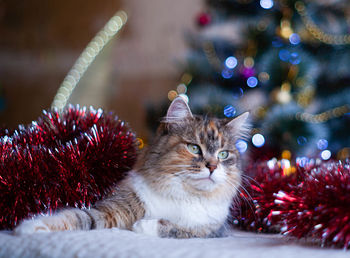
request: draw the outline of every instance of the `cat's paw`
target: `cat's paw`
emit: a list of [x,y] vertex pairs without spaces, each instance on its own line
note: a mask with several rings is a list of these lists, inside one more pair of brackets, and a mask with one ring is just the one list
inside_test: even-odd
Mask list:
[[136,222],[135,222],[132,228],[133,231],[137,233],[140,233],[153,236],[159,236],[159,220],[155,219],[142,219]]
[[42,220],[38,219],[36,220],[24,220],[19,226],[14,229],[14,234],[17,235],[22,235],[31,234],[39,232],[50,232],[50,230],[49,228]]

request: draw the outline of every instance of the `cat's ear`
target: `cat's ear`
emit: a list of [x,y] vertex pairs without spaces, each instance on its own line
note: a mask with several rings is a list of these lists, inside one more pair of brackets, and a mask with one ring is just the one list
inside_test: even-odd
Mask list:
[[193,117],[192,113],[186,101],[181,97],[176,97],[178,98],[175,98],[169,107],[165,119],[166,122],[176,122],[181,121],[186,118],[190,118]]
[[237,138],[249,138],[250,128],[251,127],[249,121],[248,116],[249,118],[249,112],[245,112],[227,123],[226,125],[231,131]]

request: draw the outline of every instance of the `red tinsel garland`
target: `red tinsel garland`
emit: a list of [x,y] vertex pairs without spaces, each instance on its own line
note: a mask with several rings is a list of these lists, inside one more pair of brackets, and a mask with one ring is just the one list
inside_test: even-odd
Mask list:
[[277,193],[275,202],[277,206],[271,213],[280,218],[286,226],[282,229],[282,233],[298,237],[310,237],[314,239],[319,239],[322,245],[334,245],[346,248],[350,248],[350,162],[330,162],[318,165],[307,170],[300,170],[303,181],[289,192],[285,192],[281,191]]
[[311,160],[308,164],[296,164],[293,171],[286,173],[286,169],[276,160],[258,162],[247,169],[247,173],[252,175],[252,179],[241,192],[240,204],[241,212],[233,211],[235,217],[234,224],[244,229],[262,232],[281,232],[299,238],[305,238],[326,246],[337,246],[345,248],[350,248],[350,161],[338,162],[333,161],[329,162]]
[[4,129],[0,131],[0,201],[0,229],[13,228],[19,221],[33,214],[44,212],[50,212],[66,205],[80,207],[89,206],[104,195],[133,165],[136,157],[135,136],[124,123],[111,114],[104,113],[101,109],[97,110],[70,106],[61,115],[56,111],[44,111],[42,116],[28,127],[20,126],[18,130],[11,132]]

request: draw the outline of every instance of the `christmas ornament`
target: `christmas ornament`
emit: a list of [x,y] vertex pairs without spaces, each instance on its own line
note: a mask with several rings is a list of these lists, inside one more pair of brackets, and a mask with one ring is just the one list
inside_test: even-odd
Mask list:
[[211,23],[211,19],[212,19],[210,14],[206,13],[200,13],[197,18],[197,24],[200,26],[205,26]]
[[107,193],[116,182],[121,179],[132,166],[135,160],[135,136],[124,123],[111,114],[104,113],[101,109],[97,110],[70,106],[60,113],[56,110],[44,111],[37,121],[28,126],[19,126],[18,130],[12,132],[5,130],[0,130],[0,201],[0,229],[11,229],[21,220],[29,216],[39,213],[50,213],[60,207],[66,206],[79,207],[88,207]]

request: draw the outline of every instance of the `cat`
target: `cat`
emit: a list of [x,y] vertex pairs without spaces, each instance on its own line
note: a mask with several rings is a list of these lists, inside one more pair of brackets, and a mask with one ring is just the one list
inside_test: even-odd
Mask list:
[[141,153],[133,169],[128,174],[126,178],[117,184],[116,188],[110,195],[98,202],[90,209],[65,208],[51,216],[38,216],[33,219],[24,220],[13,232],[18,235],[40,232],[71,230],[85,230],[116,227],[155,236],[172,238],[213,237],[220,236],[224,230],[230,210],[233,199],[237,194],[241,181],[241,159],[235,145],[237,139],[245,137],[249,134],[248,117],[248,111],[231,120],[212,118],[193,115],[186,101],[181,97],[177,97],[169,106],[166,117],[160,123],[154,142]]

